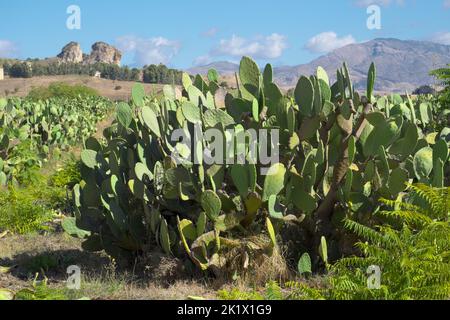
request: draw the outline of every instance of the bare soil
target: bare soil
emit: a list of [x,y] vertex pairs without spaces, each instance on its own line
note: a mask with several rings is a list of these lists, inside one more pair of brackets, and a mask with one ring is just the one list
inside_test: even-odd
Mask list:
[[216,290],[221,288],[220,284],[213,283],[205,277],[190,277],[178,271],[179,263],[176,259],[164,258],[162,254],[152,253],[152,261],[139,262],[139,267],[145,267],[140,271],[137,266],[131,270],[124,270],[117,266],[114,261],[104,253],[89,253],[81,250],[81,240],[73,238],[63,233],[53,233],[49,234],[9,235],[0,240],[0,267],[12,267],[9,273],[0,273],[0,288],[5,288],[16,292],[21,289],[28,288],[38,272],[38,279],[48,278],[48,287],[53,288],[64,289],[68,276],[66,272],[68,266],[75,265],[80,267],[82,276],[81,289],[76,295],[92,299],[113,300],[129,299],[146,300],[187,299],[191,296],[202,297],[206,299],[216,299]]

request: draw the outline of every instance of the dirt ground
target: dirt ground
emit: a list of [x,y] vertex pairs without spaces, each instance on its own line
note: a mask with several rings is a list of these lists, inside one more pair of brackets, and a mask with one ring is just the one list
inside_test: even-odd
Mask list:
[[92,299],[111,300],[130,300],[146,300],[187,299],[192,296],[201,297],[208,299],[217,299],[216,290],[221,289],[221,284],[213,283],[205,277],[191,277],[179,272],[179,260],[165,258],[163,254],[152,253],[152,259],[141,263],[133,269],[122,270],[105,253],[89,253],[81,250],[81,240],[71,237],[64,233],[53,233],[45,235],[34,234],[21,236],[17,235],[10,235],[0,239],[0,267],[11,267],[10,272],[4,273],[0,272],[0,288],[8,289],[16,292],[21,289],[29,288],[37,273],[39,274],[38,279],[48,278],[48,287],[60,289],[66,287],[67,277],[67,267],[73,265],[80,267],[81,271],[81,287],[80,292],[76,292],[76,296]]
[[[72,85],[79,84],[88,86],[98,91],[101,95],[113,100],[128,100],[131,94],[131,89],[135,82],[129,81],[118,81],[103,79],[88,76],[68,75],[66,76],[49,76],[35,77],[26,79],[20,78],[5,78],[4,80],[0,80],[0,97],[13,96],[23,97],[27,95],[33,87],[46,87],[52,83],[57,82],[64,82]],[[147,93],[158,92],[162,89],[163,86],[158,84],[144,84]]]

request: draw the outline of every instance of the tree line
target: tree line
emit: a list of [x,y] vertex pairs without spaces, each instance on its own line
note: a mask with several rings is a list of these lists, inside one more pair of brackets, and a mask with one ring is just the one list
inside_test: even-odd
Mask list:
[[103,63],[90,64],[74,63],[46,62],[37,60],[17,61],[3,61],[4,73],[13,78],[30,78],[36,76],[71,75],[85,75],[94,76],[97,72],[101,72],[101,78],[113,80],[142,82],[160,84],[181,84],[182,71],[171,69],[162,64],[156,65],[146,65],[142,69]]

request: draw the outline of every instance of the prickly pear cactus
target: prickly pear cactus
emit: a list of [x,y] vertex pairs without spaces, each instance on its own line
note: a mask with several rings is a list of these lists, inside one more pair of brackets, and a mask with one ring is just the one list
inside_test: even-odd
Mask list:
[[[133,88],[131,104],[120,103],[117,109],[117,119],[110,128],[105,129],[103,141],[90,140],[82,154],[83,167],[82,171],[83,181],[73,190],[77,209],[77,226],[91,232],[85,247],[106,250],[110,255],[128,260],[149,246],[156,245],[169,255],[186,255],[201,269],[217,269],[227,265],[228,252],[239,251],[251,257],[254,252],[277,250],[276,235],[284,223],[299,225],[316,236],[311,248],[321,248],[321,252],[312,250],[314,260],[324,255],[324,235],[327,241],[342,213],[364,219],[369,212],[377,211],[379,197],[395,199],[405,190],[407,182],[418,181],[439,186],[443,185],[448,164],[448,141],[444,138],[445,132],[429,132],[425,122],[431,118],[427,109],[409,97],[375,97],[376,70],[373,64],[368,72],[367,98],[355,91],[346,64],[336,72],[336,83],[331,84],[329,75],[320,67],[315,75],[300,77],[292,97],[284,95],[273,81],[272,67],[267,65],[262,74],[253,59],[245,57],[241,61],[236,90],[231,90],[225,97],[225,108],[217,107],[215,94],[219,86],[219,75],[212,69],[206,78],[183,75],[183,93],[180,99],[175,98],[172,88],[166,86],[162,99],[146,96],[140,84]],[[250,161],[253,152],[244,137],[252,130],[265,137],[256,136],[256,150],[279,148],[278,158],[267,165]],[[207,135],[210,130],[218,134],[215,140]],[[266,240],[254,242],[255,237]],[[225,153],[212,152],[222,149]]]

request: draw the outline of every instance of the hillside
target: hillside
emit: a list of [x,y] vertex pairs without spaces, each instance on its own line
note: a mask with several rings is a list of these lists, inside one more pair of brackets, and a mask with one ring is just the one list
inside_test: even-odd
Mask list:
[[[131,94],[131,89],[135,82],[129,81],[116,81],[86,76],[70,75],[65,76],[47,76],[28,78],[7,78],[0,82],[0,97],[11,96],[16,96],[23,97],[27,95],[33,87],[45,86],[45,87],[54,82],[64,82],[72,85],[77,84],[85,85],[98,91],[100,95],[113,100],[128,100]],[[162,89],[162,85],[154,84],[143,84],[147,93],[158,92]]]
[[[450,62],[450,46],[423,41],[407,41],[395,39],[376,39],[364,43],[354,44],[346,46],[314,60],[309,63],[295,66],[283,66],[274,68],[276,82],[283,88],[294,87],[300,75],[308,75],[314,73],[318,65],[324,67],[333,79],[335,71],[344,61],[348,63],[351,75],[357,89],[364,90],[366,85],[366,74],[371,62],[375,62],[377,69],[377,82],[375,90],[385,92],[397,92],[412,91],[423,84],[434,84],[433,78],[429,76],[429,71],[442,66]],[[221,73],[226,75],[235,72],[238,68],[237,64],[221,62],[219,63],[212,63],[208,66],[189,69],[188,71],[204,73],[211,67],[215,68]]]

